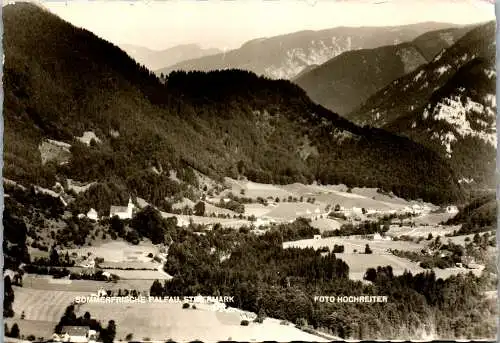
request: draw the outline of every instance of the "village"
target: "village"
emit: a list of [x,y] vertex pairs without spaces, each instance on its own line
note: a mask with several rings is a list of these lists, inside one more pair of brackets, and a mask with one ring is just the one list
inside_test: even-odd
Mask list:
[[[335,254],[350,266],[349,278],[364,281],[366,269],[390,264],[397,276],[407,270],[415,272],[426,271],[417,262],[402,256],[407,252],[434,259],[447,258],[450,251],[437,249],[433,240],[440,238],[444,245],[450,239],[460,244],[466,244],[472,237],[451,236],[459,227],[442,224],[458,213],[458,208],[452,205],[443,207],[416,201],[407,201],[374,189],[348,188],[344,186],[304,185],[267,185],[227,178],[225,187],[217,196],[203,194],[197,203],[183,199],[181,208],[191,208],[192,214],[159,212],[164,219],[175,217],[177,227],[196,228],[195,234],[202,235],[219,227],[238,229],[245,225],[254,235],[263,235],[269,230],[283,224],[292,223],[300,217],[306,220],[319,231],[310,238],[283,243],[283,247],[312,247],[316,249],[336,252],[336,247],[342,246],[342,252]],[[20,276],[10,275],[23,287],[15,286],[14,312],[23,317],[8,318],[7,325],[19,324],[46,338],[69,304],[74,303],[82,311],[86,310],[101,319],[112,318],[110,308],[118,310],[124,301],[104,300],[104,304],[94,300],[119,298],[154,299],[150,287],[155,280],[167,282],[173,278],[163,271],[163,265],[168,259],[169,244],[153,244],[145,239],[136,245],[125,241],[108,239],[89,246],[70,248],[58,247],[58,256],[69,256],[71,264],[69,276],[49,277],[28,272]],[[194,294],[179,301],[154,301],[134,302],[133,309],[115,319],[118,325],[118,338],[125,340],[126,336],[138,328],[133,322],[140,311],[174,311],[177,315],[192,311],[203,318],[225,312],[233,329],[238,327],[236,335],[242,335],[246,328],[239,325],[241,321],[254,318],[254,314],[231,308],[218,301],[204,302]],[[100,216],[94,208],[77,216],[79,220],[86,220],[98,226],[115,218],[126,223],[150,205],[141,198],[130,195],[126,204],[112,204],[108,215]],[[61,342],[94,342],[96,333],[87,326],[69,326],[62,329],[61,333],[50,334],[51,340]],[[485,267],[469,255],[463,255],[461,261],[450,267],[433,269],[439,277],[446,278],[451,275],[472,272],[479,276]],[[341,235],[344,226],[354,227],[366,223],[381,225],[377,233]],[[57,185],[51,190],[36,187],[36,191],[58,199],[67,207],[67,197],[62,186]],[[160,322],[142,328],[145,338],[164,331]],[[226,207],[239,199],[237,194],[248,199],[243,204],[243,212],[235,212]],[[295,338],[298,329],[281,325],[280,330],[294,331]],[[43,302],[34,302],[39,291],[44,293]],[[199,203],[203,204],[204,213],[193,213]],[[317,340],[317,336],[304,334],[303,340]],[[388,217],[389,225],[376,224]],[[86,187],[70,183],[72,187]],[[368,245],[371,254],[365,253]],[[338,229],[339,235],[331,236]]]

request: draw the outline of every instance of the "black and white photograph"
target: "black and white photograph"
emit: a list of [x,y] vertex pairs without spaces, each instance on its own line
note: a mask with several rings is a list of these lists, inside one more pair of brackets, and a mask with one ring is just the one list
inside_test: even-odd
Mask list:
[[416,341],[496,340],[498,323],[497,186],[496,22],[494,1],[483,0],[109,0],[51,0],[43,1],[4,1],[1,8],[3,65],[2,72],[3,153],[2,157],[3,341],[10,343],[45,342],[111,343],[148,342],[320,342],[379,340]]

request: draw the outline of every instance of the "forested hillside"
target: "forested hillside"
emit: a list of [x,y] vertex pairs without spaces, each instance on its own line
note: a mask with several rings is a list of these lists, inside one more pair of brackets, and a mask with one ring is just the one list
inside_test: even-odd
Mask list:
[[[420,198],[437,203],[453,201],[461,198],[459,185],[447,162],[423,146],[378,129],[362,128],[311,102],[303,90],[287,81],[272,81],[246,71],[234,70],[209,72],[172,73],[164,84],[145,68],[135,63],[125,52],[85,30],[77,28],[32,4],[20,3],[4,7],[5,87],[4,117],[5,121],[5,176],[23,184],[37,184],[48,187],[70,178],[85,182],[96,181],[113,183],[158,204],[166,196],[187,190],[187,183],[196,186],[192,168],[213,177],[245,175],[252,180],[269,183],[309,182],[316,180],[325,183],[344,183],[350,186],[367,186],[378,187],[408,198]],[[62,163],[49,162],[42,164],[39,146],[46,137],[71,144],[69,161]],[[87,145],[76,140],[86,131],[92,131],[99,138]],[[183,186],[167,177],[170,170],[176,170]]]
[[471,188],[493,188],[495,183],[496,129],[496,102],[495,91],[496,83],[495,60],[495,24],[490,22],[473,29],[450,47],[439,54],[428,64],[395,81],[369,98],[361,108],[347,116],[359,124],[380,127],[392,132],[406,136],[424,145],[447,159],[461,182]]
[[473,27],[468,26],[461,28],[453,28],[428,32],[413,40],[395,45],[389,45],[372,49],[359,49],[346,52],[295,78],[294,81],[305,90],[312,100],[326,107],[343,115],[347,114],[359,106],[371,96],[394,80],[408,73],[429,62],[440,52],[451,45]]

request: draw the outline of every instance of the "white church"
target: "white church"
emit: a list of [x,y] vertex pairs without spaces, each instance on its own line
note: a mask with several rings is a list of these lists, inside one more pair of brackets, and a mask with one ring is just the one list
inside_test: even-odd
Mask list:
[[110,218],[117,216],[121,219],[131,219],[133,214],[134,205],[131,198],[129,198],[129,201],[127,206],[111,206],[110,211]]

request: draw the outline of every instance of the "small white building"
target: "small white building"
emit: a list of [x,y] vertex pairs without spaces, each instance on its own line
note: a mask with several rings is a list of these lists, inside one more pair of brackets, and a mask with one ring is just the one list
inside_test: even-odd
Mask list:
[[361,215],[363,211],[362,212],[362,208],[358,207],[352,207],[352,214],[357,215]]
[[189,226],[190,222],[191,221],[187,219],[180,216],[175,217],[177,218],[177,226],[181,227],[185,227]]
[[92,260],[85,261],[81,263],[81,267],[86,268],[95,268],[95,260],[91,259]]
[[92,220],[97,221],[99,220],[97,211],[93,208],[91,208],[87,214],[86,217]]
[[315,240],[320,240],[321,239],[321,235],[314,235],[313,238]]
[[458,206],[451,205],[446,207],[446,212],[451,214],[455,214],[459,212],[458,208],[456,207]]
[[[61,331],[61,335],[54,334],[52,338],[55,340],[64,342],[87,343],[93,338],[93,341],[95,341],[96,331],[92,330],[87,326],[64,326]],[[93,337],[90,336],[93,334]]]
[[129,198],[129,201],[127,206],[111,206],[110,211],[110,218],[117,216],[121,219],[131,219],[133,214],[134,205],[131,198]]
[[387,236],[382,236],[381,234],[377,233],[376,232],[373,236],[373,239],[376,240],[391,240],[391,237]]

